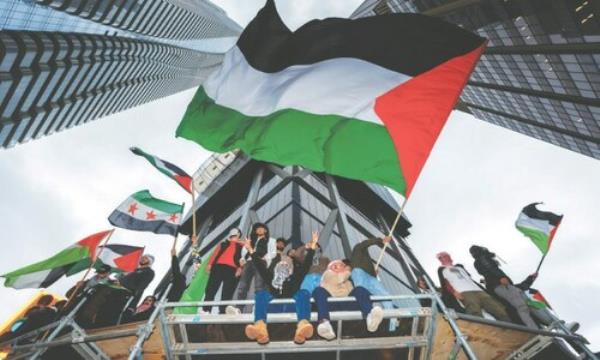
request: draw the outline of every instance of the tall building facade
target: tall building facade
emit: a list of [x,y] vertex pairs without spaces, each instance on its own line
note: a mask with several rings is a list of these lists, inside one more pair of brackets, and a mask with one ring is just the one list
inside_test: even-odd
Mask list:
[[224,42],[238,35],[242,29],[220,9],[206,0],[96,0],[90,1],[68,0],[5,0],[0,3],[0,124],[0,147],[8,147],[75,126],[199,85],[221,62]]
[[[271,164],[252,160],[241,153],[214,154],[200,169],[206,176],[195,180],[204,183],[204,188],[196,200],[194,208],[197,220],[197,232],[203,256],[210,253],[218,243],[225,239],[231,227],[239,227],[245,235],[253,222],[262,222],[269,226],[271,237],[283,237],[289,240],[293,247],[298,247],[310,240],[312,231],[318,231],[324,255],[334,259],[349,258],[353,246],[365,239],[386,236],[399,210],[398,204],[384,187],[313,172],[297,166],[284,168]],[[416,291],[415,277],[425,272],[404,241],[409,234],[410,222],[403,216],[394,234],[400,242],[389,247],[382,261],[380,277],[387,289],[396,294],[410,294]],[[191,277],[189,243],[182,249],[180,257],[183,267]],[[185,218],[180,231],[187,234],[192,234],[191,211]],[[370,249],[373,260],[378,257],[380,249],[374,246]],[[169,280],[168,273],[159,288],[164,288]]]
[[488,47],[461,96],[460,109],[468,111],[480,119],[595,158],[600,159],[600,1],[585,0],[367,0],[352,14],[354,18],[394,12],[417,12],[441,17],[489,39]]

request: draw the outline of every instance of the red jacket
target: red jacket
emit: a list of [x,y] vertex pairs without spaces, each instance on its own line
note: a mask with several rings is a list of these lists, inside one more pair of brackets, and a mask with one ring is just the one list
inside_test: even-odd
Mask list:
[[241,254],[242,245],[238,243],[233,241],[226,240],[221,242],[216,250],[211,257],[209,261],[208,266],[218,265],[217,264],[230,266],[236,269],[240,266],[239,262]]

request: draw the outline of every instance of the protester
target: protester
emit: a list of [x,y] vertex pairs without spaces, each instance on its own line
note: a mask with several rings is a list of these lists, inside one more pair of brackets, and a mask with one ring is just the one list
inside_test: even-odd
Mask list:
[[[69,298],[73,296],[79,296],[79,294],[84,292],[92,288],[98,284],[103,284],[108,282],[108,278],[111,272],[111,266],[104,264],[95,270],[95,275],[89,279],[84,281],[80,281],[76,283],[76,285],[69,289],[65,295]],[[77,294],[74,292],[77,291]]]
[[275,255],[271,260],[269,265],[269,269],[271,272],[273,267],[280,261],[285,249],[287,245],[287,242],[285,238],[279,237],[281,238],[277,238],[275,242],[276,246],[276,251]]
[[[256,272],[255,266],[253,261],[249,251],[243,250],[240,262],[242,268],[234,298],[236,300],[246,300],[251,284],[254,278],[254,288],[255,292],[265,288],[265,285],[261,277],[255,276]],[[269,248],[269,241],[270,237],[269,230],[266,224],[260,223],[255,223],[252,227],[250,236],[251,248],[254,254],[262,261],[267,261],[263,258],[267,255]],[[236,315],[241,313],[242,305],[238,308],[231,306],[226,306],[226,313]],[[275,258],[275,253],[271,255]]]
[[454,264],[450,255],[446,252],[440,252],[436,255],[442,266],[438,270],[438,275],[440,278],[440,283],[442,288],[443,298],[453,297],[458,302],[462,303],[467,314],[483,317],[482,309],[498,320],[505,321],[511,321],[503,306],[482,289],[471,277],[461,264]]
[[322,275],[327,269],[330,259],[322,254],[322,250],[320,245],[318,242],[313,259],[313,263],[303,281],[300,288],[307,291],[312,294],[315,289],[319,286],[321,281]]
[[0,342],[5,341],[37,329],[49,324],[55,320],[57,316],[57,310],[51,305],[54,300],[52,295],[47,294],[40,297],[36,305],[28,310],[24,317],[18,321],[22,324],[7,334],[3,334],[0,338]]
[[[310,317],[310,293],[305,290],[299,290],[301,284],[312,263],[316,245],[318,234],[313,232],[312,239],[306,246],[307,250],[306,255],[302,261],[296,261],[291,257],[298,257],[294,250],[280,257],[279,261],[270,272],[264,261],[254,250],[250,242],[245,245],[252,257],[253,262],[259,275],[268,287],[255,292],[255,322],[247,326],[245,330],[246,335],[250,340],[255,340],[260,344],[265,344],[269,342],[269,335],[266,324],[268,310],[270,301],[274,298],[295,298],[295,308],[298,321],[294,338],[294,342],[298,344],[304,343],[306,339],[312,337],[314,330],[309,321]],[[287,307],[280,307],[284,312]]]
[[145,297],[140,305],[134,310],[130,310],[124,315],[125,321],[123,322],[136,322],[141,321],[148,320],[154,311],[156,304],[156,296],[150,295]]
[[[206,288],[204,301],[213,301],[217,292],[222,284],[221,300],[230,300],[233,296],[237,280],[236,275],[237,270],[240,266],[240,261],[242,245],[240,238],[242,232],[237,228],[232,228],[229,232],[227,239],[220,243],[217,249],[210,259],[206,269],[210,273]],[[211,312],[212,306],[204,306],[204,312]],[[219,313],[225,313],[225,306],[219,306]]]
[[151,267],[155,259],[153,255],[143,255],[140,260],[138,268],[134,271],[126,274],[119,279],[118,278],[118,283],[133,293],[133,299],[130,304],[131,307],[136,307],[144,291],[153,279],[155,274]]
[[[328,340],[333,340],[336,336],[330,321],[330,309],[335,307],[335,310],[356,310],[357,304],[366,322],[368,332],[375,332],[378,328],[383,318],[383,311],[381,307],[372,305],[370,298],[370,294],[365,288],[360,286],[354,287],[350,279],[352,269],[349,260],[336,260],[329,263],[326,271],[323,273],[320,286],[314,290],[313,296],[317,305],[318,317],[319,324],[317,328],[317,333],[322,337]],[[346,303],[328,303],[329,297],[345,297],[352,296],[356,298],[356,302]]]
[[171,266],[170,270],[171,274],[171,288],[166,298],[170,302],[174,302],[179,301],[182,295],[186,288],[186,277],[181,272],[179,262],[177,255],[176,249],[173,247],[171,250]]
[[486,286],[489,291],[508,302],[517,312],[520,319],[527,327],[534,328],[538,328],[531,316],[530,309],[526,302],[526,296],[521,289],[513,285],[512,280],[500,269],[498,261],[495,258],[495,254],[486,249],[488,248],[472,245],[469,250],[474,259],[474,267],[485,279]]

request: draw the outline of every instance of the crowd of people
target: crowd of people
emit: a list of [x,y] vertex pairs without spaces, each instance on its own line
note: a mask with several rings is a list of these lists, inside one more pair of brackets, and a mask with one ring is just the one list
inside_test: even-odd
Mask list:
[[[330,321],[330,310],[358,310],[363,316],[367,332],[376,332],[384,317],[384,308],[421,306],[417,300],[408,299],[373,303],[370,296],[391,295],[378,278],[378,272],[368,251],[371,246],[383,247],[390,243],[391,237],[367,239],[355,245],[348,259],[330,259],[322,254],[318,232],[313,232],[311,239],[301,246],[294,247],[283,238],[272,239],[267,224],[256,223],[251,226],[250,236],[243,239],[239,228],[231,228],[224,240],[217,245],[205,267],[209,277],[203,299],[196,300],[213,301],[221,288],[220,300],[244,300],[254,284],[254,322],[245,328],[246,337],[260,344],[267,344],[270,338],[267,323],[267,314],[277,312],[296,313],[297,320],[294,343],[301,344],[314,335],[315,330],[310,320],[312,297],[318,317],[316,332],[320,337],[329,340],[335,339],[336,333]],[[85,298],[85,302],[76,315],[76,320],[84,329],[115,325],[121,323],[147,320],[155,310],[157,296],[150,295],[140,299],[155,275],[152,269],[154,256],[146,254],[141,257],[137,270],[116,276],[109,265],[98,267],[94,276],[83,282],[79,282],[65,294],[69,300],[51,306],[47,298],[42,297],[39,304],[27,314],[27,320],[9,335],[14,337],[50,323],[73,309],[74,305]],[[445,251],[436,255],[441,264],[438,270],[441,297],[446,306],[460,312],[482,317],[484,311],[498,320],[521,323],[531,328],[550,324],[553,320],[547,309],[531,306],[527,294],[536,292],[530,287],[538,274],[532,274],[519,284],[515,284],[502,270],[494,254],[484,247],[474,245],[470,249],[475,268],[484,279],[485,286],[474,280],[462,265],[453,263],[452,257]],[[166,297],[168,301],[178,301],[186,288],[186,276],[181,272],[179,260],[173,247],[171,253],[170,290]],[[217,312],[233,315],[241,314],[243,307],[219,306]],[[191,257],[198,266],[200,259],[197,241],[193,241]],[[421,276],[417,285],[423,293],[431,291]],[[341,302],[329,302],[329,298],[354,297],[355,301]],[[213,312],[213,306],[205,305],[197,311],[202,315]],[[294,299],[293,303],[271,304],[272,299]],[[390,319],[390,329],[393,329],[395,319]]]

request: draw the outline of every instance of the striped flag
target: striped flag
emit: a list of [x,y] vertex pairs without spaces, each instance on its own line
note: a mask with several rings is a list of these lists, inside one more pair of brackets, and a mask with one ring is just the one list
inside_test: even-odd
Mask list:
[[515,224],[516,228],[532,241],[544,255],[548,252],[553,239],[560,223],[562,221],[563,215],[558,215],[551,212],[540,211],[535,206],[541,203],[532,203],[523,208],[517,219]]
[[0,276],[5,278],[5,286],[17,289],[30,288],[42,288],[49,287],[61,277],[69,272],[70,268],[81,261],[91,261],[95,258],[98,246],[113,230],[108,230],[91,235],[81,240],[51,257],[41,261]]
[[143,190],[133,194],[120,204],[119,207],[112,212],[108,219],[110,223],[114,226],[131,230],[143,231],[147,231],[159,234],[169,234],[174,236],[177,232],[183,210],[183,205],[175,204],[159,199],[153,197],[148,190]]
[[466,82],[485,47],[484,39],[443,20],[422,15],[402,13],[351,20],[335,18],[311,21],[292,33],[283,23],[272,0],[268,0],[265,6],[244,30],[237,43],[225,56],[221,68],[213,73],[198,90],[178,127],[176,135],[194,141],[209,150],[219,152],[240,149],[252,158],[287,165],[300,165],[313,170],[388,186],[408,196]]
[[137,147],[131,147],[130,150],[136,155],[144,157],[149,162],[158,170],[175,181],[183,188],[188,192],[192,194],[192,177],[180,168],[175,165],[171,163],[161,159],[153,155],[147,153]]
[[[109,265],[113,270],[123,272],[131,272],[135,270],[144,251],[144,247],[133,246],[118,244],[109,244],[104,246],[100,246],[97,252],[97,256],[94,263],[94,268],[98,269],[103,265]],[[72,266],[69,270],[66,275],[70,276],[83,270],[88,268],[94,259],[85,259]]]

